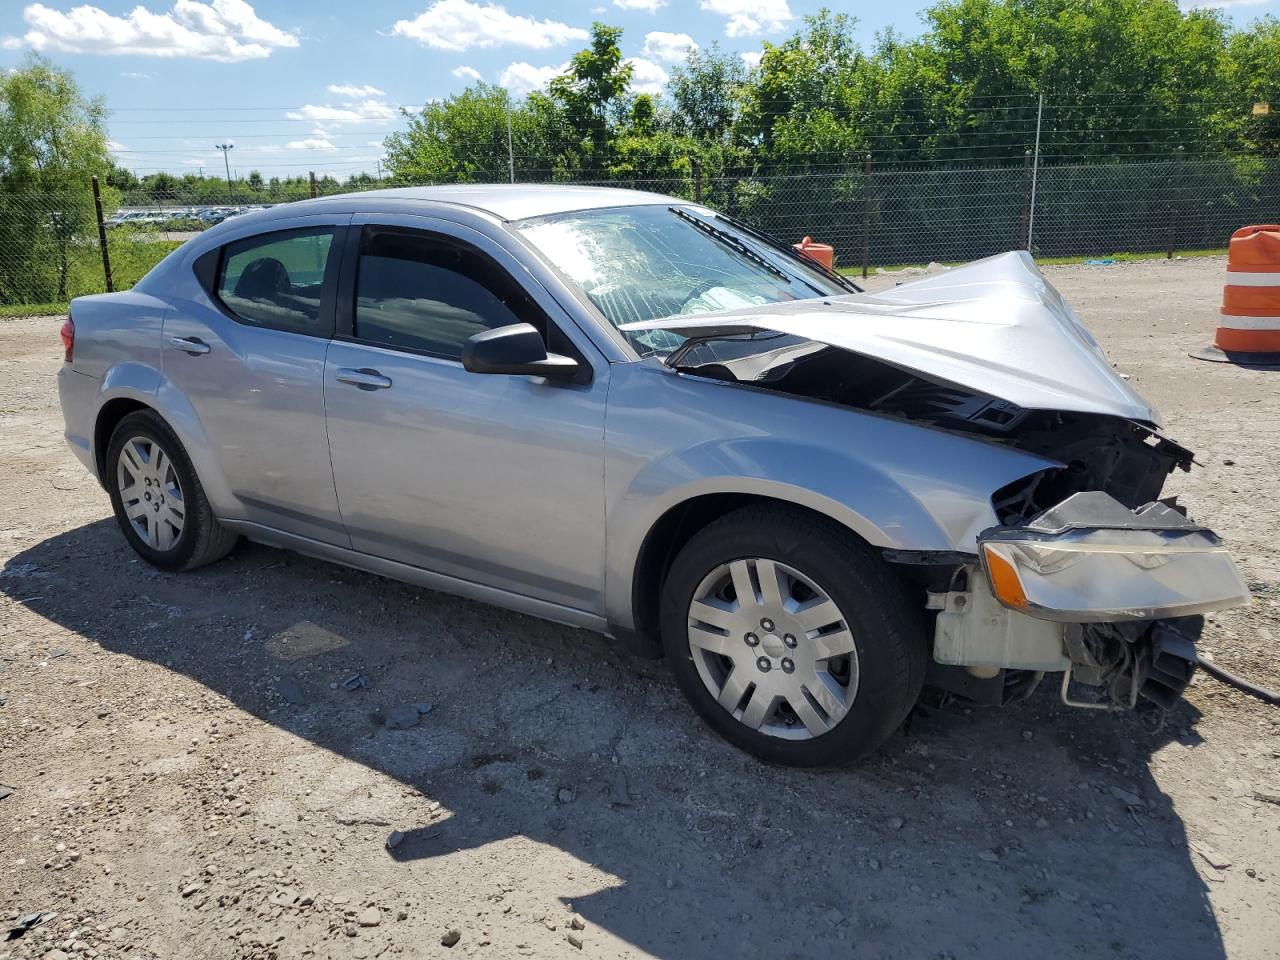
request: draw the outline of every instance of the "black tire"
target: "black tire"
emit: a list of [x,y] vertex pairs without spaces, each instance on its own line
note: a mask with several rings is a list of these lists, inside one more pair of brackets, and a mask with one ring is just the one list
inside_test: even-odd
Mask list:
[[[665,655],[683,692],[706,722],[733,744],[769,762],[795,766],[829,766],[855,763],[880,747],[903,722],[919,697],[927,664],[928,636],[922,598],[914,597],[886,563],[855,535],[833,522],[792,507],[762,505],[737,509],[699,531],[679,553],[666,576],[661,601],[661,629]],[[690,649],[688,611],[697,586],[720,565],[742,558],[764,558],[784,563],[816,582],[839,607],[853,635],[860,678],[848,713],[828,732],[803,740],[784,739],[747,727],[722,707],[700,677]]]
[[[212,563],[226,556],[237,543],[239,537],[216,520],[187,453],[175,433],[158,414],[150,410],[140,410],[125,416],[112,432],[104,464],[104,479],[118,525],[132,548],[149,564],[168,571],[187,571]],[[125,513],[118,477],[119,459],[124,446],[136,439],[143,439],[158,446],[172,463],[182,491],[184,517],[181,531],[168,549],[156,549],[144,540]]]

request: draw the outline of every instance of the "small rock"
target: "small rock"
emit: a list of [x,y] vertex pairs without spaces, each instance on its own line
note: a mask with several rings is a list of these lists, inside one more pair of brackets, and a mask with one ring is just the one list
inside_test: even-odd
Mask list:
[[386,711],[382,721],[385,728],[392,730],[410,729],[418,724],[420,715],[415,705],[398,705]]
[[450,929],[443,934],[440,941],[443,946],[451,948],[457,944],[461,938],[461,934],[459,930],[455,929]]
[[978,853],[978,858],[985,862],[994,863],[999,861],[999,855],[993,850],[983,850]]
[[572,803],[576,795],[572,789],[566,787],[564,788],[560,788],[557,793],[557,799],[560,803],[565,804]]
[[1222,461],[1225,466],[1231,466],[1235,465],[1235,460],[1227,458]]
[[1209,865],[1217,870],[1225,870],[1232,865],[1232,860],[1221,854],[1208,844],[1201,841],[1192,841],[1191,846]]
[[888,827],[893,830],[898,830],[902,829],[905,823],[904,819],[898,816],[892,816],[887,822]]
[[1145,806],[1144,801],[1136,794],[1130,791],[1117,787],[1110,787],[1110,792],[1113,797],[1130,807],[1140,807]]
[[390,850],[395,848],[403,841],[404,837],[403,832],[394,829],[388,836],[385,843],[387,849]]
[[575,933],[569,932],[566,936],[568,943],[572,946],[580,950],[583,948],[583,939]]
[[831,908],[824,914],[824,918],[830,925],[834,927],[838,926],[844,922],[845,916],[837,908]]
[[869,858],[868,864],[869,868],[874,871],[880,871],[882,867],[880,861],[876,858]]
[[381,911],[375,906],[371,906],[360,912],[357,918],[357,923],[362,927],[370,927],[379,926],[381,919]]
[[372,681],[366,676],[362,674],[355,674],[342,682],[343,688],[349,691],[352,691],[370,686]]
[[1047,828],[1049,826],[1049,822],[1045,818],[1041,817],[1036,820],[1034,824],[1036,828],[1043,829]]
[[180,893],[183,898],[188,898],[203,889],[203,884],[196,882],[188,884],[181,889]]
[[425,715],[430,713],[434,706],[429,702],[421,702],[414,705],[415,708],[420,715]]
[[43,960],[69,960],[69,954],[68,954],[60,949],[53,949],[43,955]]
[[570,921],[570,927],[574,930],[578,930],[580,931],[585,929],[585,922],[580,916],[574,915]]

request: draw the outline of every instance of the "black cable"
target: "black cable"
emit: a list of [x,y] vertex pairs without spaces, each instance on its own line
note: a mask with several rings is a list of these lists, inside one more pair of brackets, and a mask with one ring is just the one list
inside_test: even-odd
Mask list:
[[1234,687],[1273,706],[1280,706],[1280,693],[1271,690],[1254,684],[1236,675],[1209,661],[1201,660],[1198,664],[1204,671],[1227,685]]

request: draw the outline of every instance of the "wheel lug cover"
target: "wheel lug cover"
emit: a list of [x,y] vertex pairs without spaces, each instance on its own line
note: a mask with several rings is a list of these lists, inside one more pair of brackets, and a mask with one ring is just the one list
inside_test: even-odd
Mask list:
[[757,667],[763,672],[768,672],[771,668],[772,664],[768,657],[760,657],[757,661]]
[[754,647],[759,644],[759,637],[754,633],[747,633],[745,636],[745,641],[748,646]]
[[795,648],[797,644],[795,636],[791,634],[786,634],[783,639],[786,646],[790,648]]
[[794,664],[792,660],[788,658],[784,658],[781,663],[782,670],[786,673],[792,673],[794,670]]
[[766,618],[761,620],[761,628],[767,631],[772,631],[774,625],[772,620]]

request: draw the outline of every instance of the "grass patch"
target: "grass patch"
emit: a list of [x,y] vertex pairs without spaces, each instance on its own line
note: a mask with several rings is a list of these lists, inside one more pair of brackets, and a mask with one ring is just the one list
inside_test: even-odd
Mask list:
[[[1117,263],[1167,259],[1166,252],[1117,252],[1113,253],[1099,253],[1067,256],[1035,257],[1037,265],[1061,265],[1082,264],[1092,260],[1113,260]],[[1227,248],[1206,248],[1204,249],[1175,250],[1174,256],[1183,258],[1213,256],[1226,256]],[[893,271],[911,268],[923,268],[929,265],[924,262],[888,265],[877,265],[870,268],[872,275],[878,270]],[[861,266],[837,268],[841,274],[852,277],[861,276]],[[941,265],[949,267],[958,266],[973,261],[941,261]]]
[[19,305],[0,305],[0,319],[39,316],[48,316],[64,314],[68,312],[68,303],[58,303],[23,304]]

